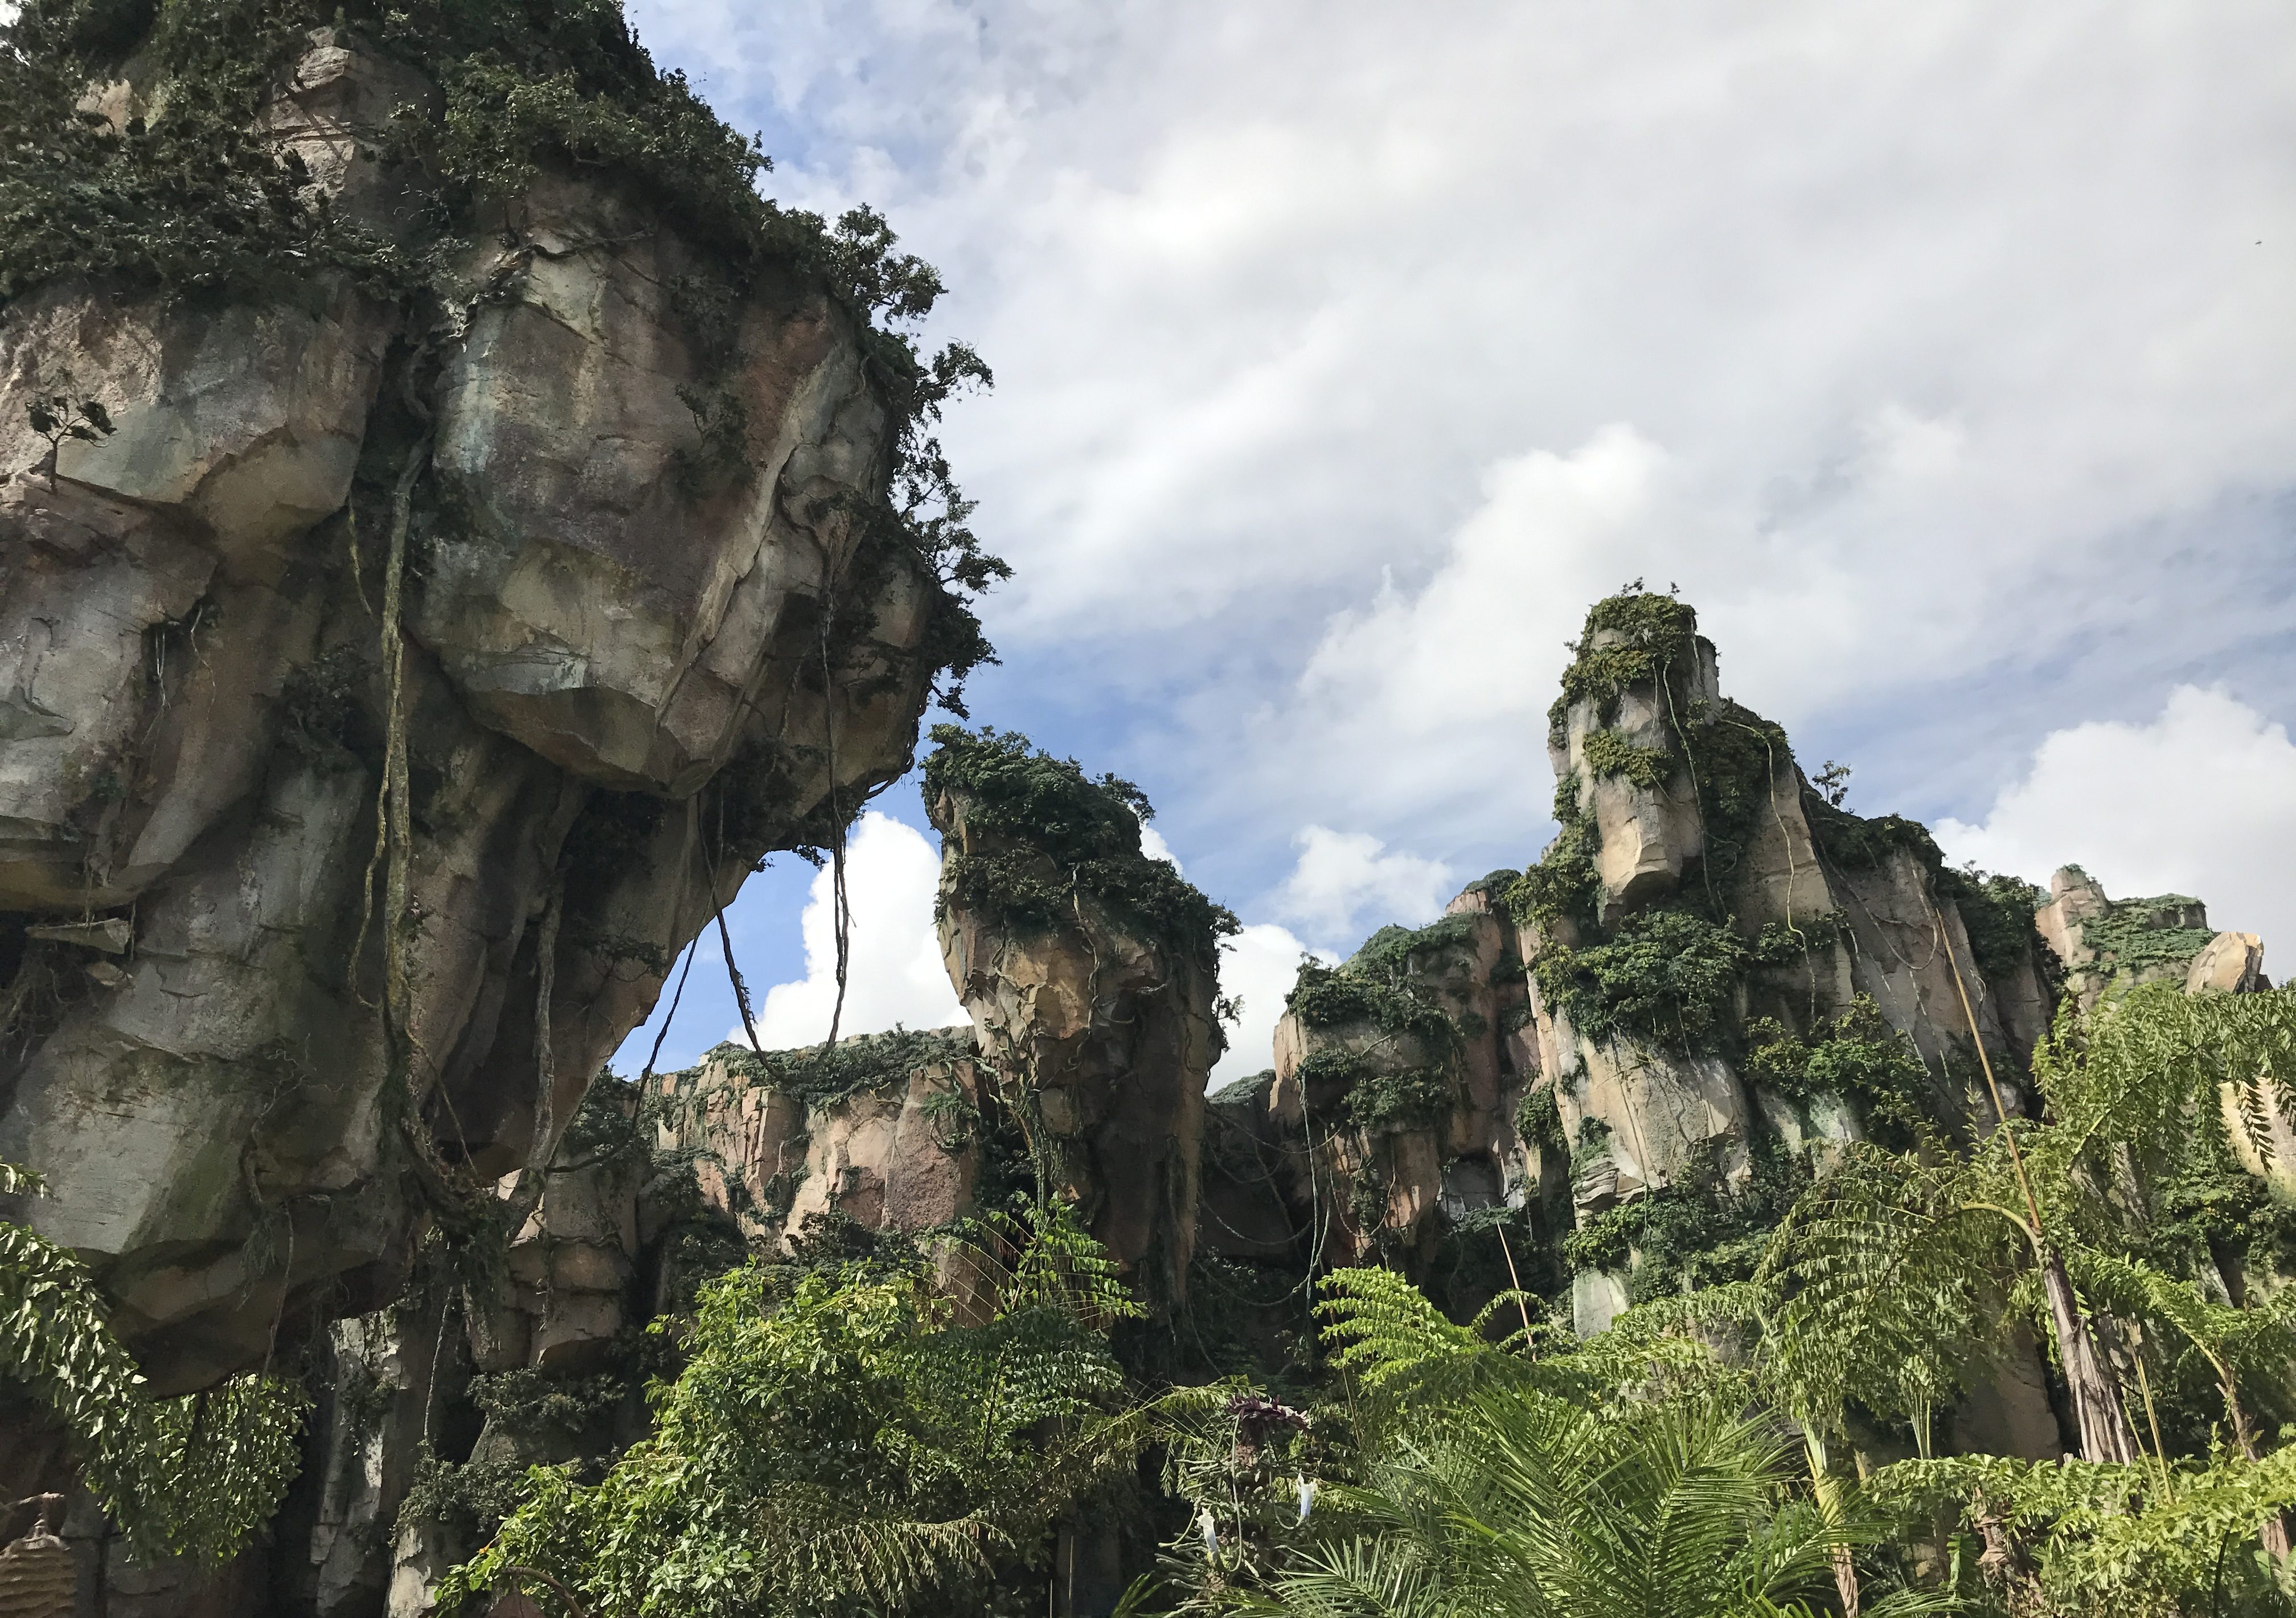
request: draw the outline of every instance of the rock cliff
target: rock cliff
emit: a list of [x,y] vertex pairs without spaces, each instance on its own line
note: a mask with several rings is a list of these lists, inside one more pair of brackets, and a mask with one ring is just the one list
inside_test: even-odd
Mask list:
[[[1223,1260],[1283,1272],[1366,1261],[1401,1264],[1455,1310],[1514,1282],[1551,1297],[1557,1318],[1591,1334],[1641,1299],[1740,1278],[1792,1197],[1860,1138],[1909,1147],[1926,1131],[1966,1140],[2027,1110],[2030,1060],[2062,999],[2087,1007],[2145,982],[2172,979],[2196,994],[2267,987],[2255,936],[2212,931],[2199,901],[2181,895],[2115,902],[2077,868],[2058,872],[2050,890],[1948,866],[1923,827],[1897,816],[1858,817],[1803,775],[1783,731],[1722,694],[1718,655],[1683,602],[1636,591],[1595,606],[1549,718],[1559,835],[1533,866],[1472,884],[1431,927],[1383,929],[1339,968],[1305,964],[1275,1040],[1273,1073],[1214,1098],[1204,1173],[1207,1249]],[[2055,1454],[2061,1443],[2041,1366],[2028,1344],[2013,1352],[1956,1415],[1956,1442],[2008,1453]],[[2243,1147],[2248,1172],[2296,1183],[2296,1138],[2276,1114],[2262,1144]]]
[[1217,939],[1235,928],[1234,918],[1189,886],[1168,863],[1143,854],[1139,828],[1147,805],[1128,782],[1088,779],[1075,764],[1032,752],[1025,738],[939,727],[923,780],[928,812],[945,845],[939,906],[941,951],[1004,1106],[1016,1116],[1038,1184],[1076,1197],[1092,1232],[1152,1298],[1165,1303],[1184,1295],[1195,1236],[1204,1082],[1225,1047],[1218,996]]
[[[776,216],[742,237],[746,144],[673,119],[698,107],[616,31],[581,45],[600,81],[644,86],[676,138],[732,144],[739,206],[696,206],[701,159],[662,184],[545,129],[476,183],[457,112],[472,64],[398,20],[266,36],[278,65],[230,118],[213,111],[173,35],[117,42],[61,143],[142,185],[157,141],[212,139],[217,168],[287,187],[250,229],[299,219],[307,271],[293,284],[146,264],[117,219],[89,226],[85,260],[49,264],[22,238],[0,276],[0,1158],[40,1165],[55,1195],[7,1211],[91,1261],[158,1392],[193,1388],[253,1364],[306,1320],[371,1309],[396,1292],[413,1232],[454,1198],[546,1157],[591,1076],[653,1001],[668,964],[768,849],[831,846],[868,792],[907,769],[929,689],[980,650],[969,614],[893,501],[912,429],[938,385],[899,340],[874,329],[851,276],[914,262],[837,256]],[[51,397],[86,429],[53,446],[33,429]],[[585,130],[621,116],[603,90]]]

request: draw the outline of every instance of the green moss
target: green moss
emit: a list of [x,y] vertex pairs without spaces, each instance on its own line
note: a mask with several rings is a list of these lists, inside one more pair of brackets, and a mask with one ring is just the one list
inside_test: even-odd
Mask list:
[[1564,740],[1570,707],[1581,699],[1595,699],[1603,723],[1607,725],[1615,716],[1618,699],[1629,687],[1659,679],[1670,668],[1687,660],[1694,652],[1696,617],[1694,609],[1671,597],[1644,590],[1638,581],[1624,592],[1594,604],[1585,621],[1580,638],[1570,645],[1573,656],[1562,678],[1562,693],[1549,708],[1549,739],[1559,747]]
[[1736,985],[1751,956],[1747,944],[1732,929],[1683,909],[1641,911],[1626,919],[1609,943],[1576,948],[1549,943],[1541,952],[1533,970],[1542,994],[1566,1015],[1579,1034],[1600,1043],[1622,1034],[1692,1052],[1719,1050],[1728,1037]]
[[1607,728],[1592,731],[1584,739],[1583,752],[1587,766],[1598,777],[1622,778],[1637,787],[1653,792],[1664,787],[1676,762],[1666,749],[1640,747],[1628,740],[1621,731]]
[[1215,966],[1216,940],[1240,930],[1235,915],[1188,883],[1170,862],[1144,854],[1139,829],[1153,811],[1138,787],[1111,773],[1091,779],[1076,762],[1037,751],[1025,735],[988,728],[976,732],[944,723],[931,731],[937,750],[924,762],[922,790],[929,813],[945,835],[951,829],[941,803],[950,794],[963,798],[967,828],[1013,845],[997,852],[955,853],[948,858],[941,906],[952,900],[1019,928],[1042,931],[1071,919],[1075,895],[1086,893],[1209,969]]
[[1818,1021],[1805,1037],[1798,1037],[1775,1019],[1758,1018],[1748,1025],[1742,1071],[1749,1079],[1767,1085],[1789,1099],[1805,1105],[1823,1095],[1855,1100],[1871,1126],[1897,1144],[1909,1145],[1927,1117],[1931,1091],[1930,1073],[1908,1039],[1888,1023],[1870,996],[1860,994],[1836,1017]]

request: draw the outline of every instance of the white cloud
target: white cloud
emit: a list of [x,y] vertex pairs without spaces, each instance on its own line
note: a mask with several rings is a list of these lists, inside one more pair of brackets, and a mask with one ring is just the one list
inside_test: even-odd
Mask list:
[[[965,1021],[940,954],[931,912],[941,861],[927,838],[898,821],[873,811],[863,815],[848,844],[847,884],[850,910],[849,986],[839,1029],[840,1036],[888,1030],[898,1023],[912,1028],[935,1028]],[[825,867],[814,879],[801,919],[807,968],[805,978],[773,986],[764,998],[758,1019],[759,1039],[767,1049],[791,1049],[820,1042],[828,1033],[836,994],[832,872]],[[741,1043],[747,1036],[737,1027],[727,1037]]]
[[1377,923],[1420,924],[1435,917],[1449,895],[1450,871],[1446,864],[1402,851],[1387,852],[1383,841],[1365,832],[1345,833],[1311,824],[1294,836],[1300,854],[1292,872],[1274,896],[1277,912],[1302,924],[1308,936],[1329,942],[1346,941],[1355,927],[1359,911],[1373,910]]
[[[1241,1018],[1229,1031],[1228,1050],[1210,1073],[1209,1090],[1267,1069],[1273,1063],[1273,1032],[1294,983],[1302,957],[1311,952],[1300,939],[1282,926],[1262,923],[1248,925],[1222,944],[1219,977],[1223,995],[1241,1001]],[[1336,964],[1337,957],[1327,952],[1314,952],[1328,964]]]
[[1459,525],[1434,573],[1414,592],[1386,584],[1372,605],[1332,616],[1290,698],[1262,720],[1260,757],[1267,772],[1346,779],[1353,805],[1386,824],[1425,812],[1466,784],[1519,824],[1546,802],[1545,713],[1588,601],[1619,588],[1616,558],[1632,553],[1663,588],[1667,567],[1695,556],[1703,526],[1672,496],[1667,455],[1626,424],[1610,424],[1568,456],[1538,450],[1498,462],[1482,478],[1483,503]]
[[1921,811],[2023,754],[2034,711],[2127,702],[2183,677],[2283,689],[2296,669],[2284,631],[2292,568],[2284,494],[2295,486],[2296,40],[2283,6],[1861,6],[1610,7],[1483,0],[1408,10],[1321,0],[1124,0],[1069,7],[1031,0],[633,0],[647,43],[776,151],[775,193],[799,207],[876,203],[951,286],[936,329],[972,339],[998,372],[996,394],[952,408],[943,435],[988,540],[1020,569],[984,611],[1005,662],[978,688],[1055,749],[1120,755],[1206,872],[1241,893],[1281,880],[1294,826],[1343,826],[1451,860],[1530,857],[1546,815],[1541,711],[1587,601],[1639,574],[1697,604],[1733,694],[1887,780],[1891,736],[1840,734],[1858,714],[1955,741]]
[[1143,853],[1150,858],[1161,860],[1173,865],[1176,870],[1185,874],[1185,870],[1160,832],[1151,824],[1144,822],[1141,827],[1141,839]]
[[1980,825],[1943,819],[1934,831],[1949,856],[2043,882],[2061,864],[2079,863],[2116,898],[2178,891],[2202,898],[2215,927],[2259,933],[2283,952],[2280,976],[2296,976],[2296,864],[2288,858],[2290,830],[2296,826],[2296,750],[2285,728],[2222,690],[2179,686],[2151,723],[2094,722],[2055,731],[2038,747],[2027,775],[2003,791]]

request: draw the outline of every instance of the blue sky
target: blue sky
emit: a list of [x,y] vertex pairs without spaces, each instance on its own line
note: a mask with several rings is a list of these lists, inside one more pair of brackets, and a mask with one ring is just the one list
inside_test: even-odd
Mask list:
[[[1233,4],[636,0],[641,37],[775,156],[773,194],[825,212],[870,201],[949,282],[931,334],[972,339],[998,373],[995,393],[955,407],[945,435],[987,537],[1020,571],[983,610],[1005,660],[976,683],[974,714],[1144,784],[1183,868],[1255,927],[1234,972],[1248,1007],[1230,1073],[1261,1066],[1282,977],[1302,947],[1344,950],[1382,921],[1423,919],[1465,879],[1535,857],[1550,831],[1542,714],[1586,603],[1633,577],[1680,584],[1720,648],[1726,690],[1787,725],[1805,762],[1852,762],[1854,806],[1931,820],[1954,854],[2037,878],[2079,859],[2115,893],[2197,889],[2219,923],[2296,940],[2296,754],[2285,734],[2296,650],[2296,24],[2283,7],[1470,4],[1408,8],[1332,0]],[[847,1028],[936,1019],[954,1004],[919,964],[931,862],[913,784],[888,792],[854,871],[864,976]],[[791,860],[750,882],[734,911],[742,962],[760,993],[781,984],[768,1042],[818,1038],[802,925],[814,873]],[[715,953],[697,967],[664,1060],[687,1062],[734,1023]]]

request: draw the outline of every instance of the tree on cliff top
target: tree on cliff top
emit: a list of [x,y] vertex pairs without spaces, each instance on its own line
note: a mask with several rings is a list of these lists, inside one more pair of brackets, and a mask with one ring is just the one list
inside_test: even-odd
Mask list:
[[1140,829],[1154,811],[1139,787],[1111,773],[1089,778],[1076,761],[1046,755],[1017,732],[942,724],[931,731],[937,748],[925,761],[922,787],[929,813],[946,837],[961,821],[967,838],[985,835],[986,847],[957,847],[948,854],[942,905],[952,900],[1018,927],[1039,929],[1062,924],[1080,895],[1089,895],[1148,931],[1178,955],[1216,973],[1218,940],[1240,930],[1236,916],[1185,880],[1173,864],[1144,853]]

